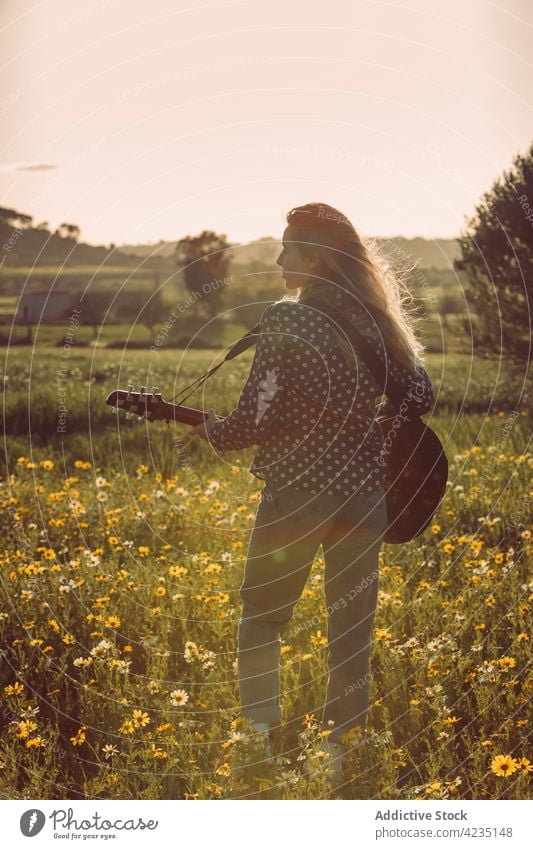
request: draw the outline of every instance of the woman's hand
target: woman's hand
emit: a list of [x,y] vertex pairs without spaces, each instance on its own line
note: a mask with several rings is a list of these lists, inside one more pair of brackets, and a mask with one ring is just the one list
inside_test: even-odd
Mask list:
[[191,436],[198,436],[203,439],[207,440],[210,427],[218,421],[219,421],[219,417],[215,413],[213,407],[207,410],[208,417],[205,421],[190,429],[189,434]]

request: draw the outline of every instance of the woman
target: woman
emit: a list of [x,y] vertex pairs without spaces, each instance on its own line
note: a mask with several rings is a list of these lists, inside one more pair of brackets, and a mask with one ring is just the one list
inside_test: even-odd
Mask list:
[[326,747],[333,758],[334,776],[342,775],[343,736],[357,726],[365,730],[369,699],[371,634],[378,593],[379,554],[387,519],[384,485],[385,466],[379,460],[385,439],[375,415],[393,409],[388,401],[376,410],[375,403],[380,391],[370,371],[328,315],[334,305],[368,338],[392,375],[404,388],[409,407],[424,415],[435,402],[430,379],[421,362],[423,347],[416,338],[402,302],[399,281],[362,241],[347,217],[327,204],[311,203],[289,211],[279,260],[286,288],[297,292],[296,297],[285,297],[264,310],[253,364],[236,408],[221,420],[210,409],[207,421],[192,430],[221,451],[260,445],[249,471],[265,482],[250,541],[241,593],[243,605],[239,626],[237,654],[241,712],[262,735],[268,752],[268,728],[281,720],[279,664],[282,632],[288,625],[320,545],[323,549],[328,620],[328,678],[322,728],[329,731]]

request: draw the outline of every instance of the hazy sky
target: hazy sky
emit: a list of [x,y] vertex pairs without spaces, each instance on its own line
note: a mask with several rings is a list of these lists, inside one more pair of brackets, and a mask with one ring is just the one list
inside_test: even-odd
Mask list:
[[317,199],[341,208],[363,235],[455,237],[483,192],[531,142],[533,101],[533,3],[528,0],[387,0],[235,0],[212,2],[189,0],[52,0],[41,2],[1,0],[0,52],[3,58],[0,109],[4,129],[0,157],[0,203],[34,215],[35,223],[46,219],[54,229],[64,220],[81,226],[83,240],[105,244],[173,239],[208,228],[226,233],[231,240],[246,241],[262,235],[281,236],[285,211],[298,204]]

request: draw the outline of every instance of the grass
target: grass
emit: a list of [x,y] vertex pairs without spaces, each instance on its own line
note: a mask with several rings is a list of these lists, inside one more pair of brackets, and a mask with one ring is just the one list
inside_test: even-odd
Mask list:
[[[257,778],[244,782],[238,777],[239,741],[238,696],[234,665],[240,601],[238,591],[261,485],[247,470],[254,452],[229,452],[216,457],[205,442],[186,440],[187,427],[118,421],[104,404],[105,396],[116,386],[156,384],[168,399],[212,364],[217,352],[70,350],[66,363],[56,347],[4,349],[6,433],[1,481],[3,602],[0,619],[4,659],[0,680],[4,726],[0,747],[3,794],[8,798],[343,798],[420,799],[531,798],[531,615],[533,580],[527,563],[531,553],[529,410],[519,403],[521,379],[513,370],[459,355],[429,355],[427,363],[440,399],[430,423],[446,443],[450,466],[450,486],[430,529],[408,545],[382,547],[379,601],[375,620],[369,741],[349,756],[345,783],[331,794],[317,724],[325,688],[326,624],[321,551],[317,554],[309,582],[283,640],[283,724],[273,732],[274,762]],[[249,351],[222,368],[187,404],[228,412],[235,404],[252,359]],[[65,365],[66,433],[58,433],[58,369]]]

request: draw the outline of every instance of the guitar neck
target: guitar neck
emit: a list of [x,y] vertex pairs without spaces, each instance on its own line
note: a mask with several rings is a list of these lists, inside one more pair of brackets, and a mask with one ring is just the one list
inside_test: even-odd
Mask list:
[[115,390],[106,398],[106,404],[112,407],[115,411],[122,410],[128,414],[136,415],[152,422],[157,421],[172,421],[188,425],[195,426],[207,420],[208,415],[205,411],[165,401],[159,393],[146,393],[142,391],[136,392],[121,390]]
[[172,421],[188,425],[195,426],[207,420],[208,416],[203,410],[188,407],[181,405],[177,405],[166,402],[157,405],[165,408],[160,411],[155,407],[153,414],[153,419],[162,419],[168,421]]

